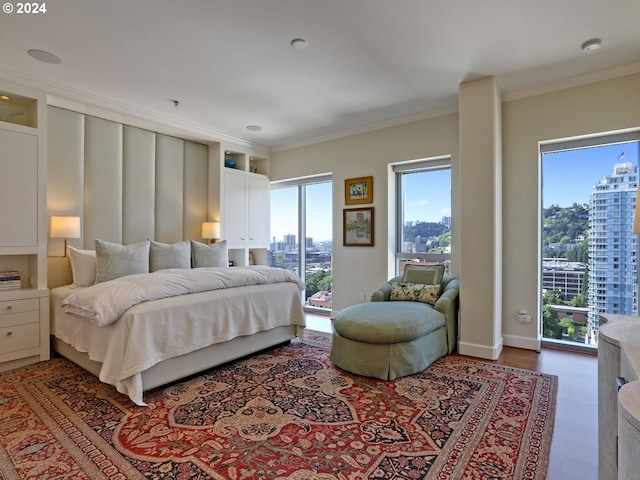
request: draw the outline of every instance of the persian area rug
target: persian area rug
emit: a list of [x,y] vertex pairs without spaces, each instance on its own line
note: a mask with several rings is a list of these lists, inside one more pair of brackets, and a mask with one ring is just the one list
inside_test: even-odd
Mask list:
[[128,398],[63,358],[0,374],[0,479],[286,479],[295,480],[318,479],[545,479],[553,424],[558,377],[451,356],[441,359],[420,374],[388,382],[352,375],[331,365],[328,349],[296,341],[147,393],[147,407],[136,407]]

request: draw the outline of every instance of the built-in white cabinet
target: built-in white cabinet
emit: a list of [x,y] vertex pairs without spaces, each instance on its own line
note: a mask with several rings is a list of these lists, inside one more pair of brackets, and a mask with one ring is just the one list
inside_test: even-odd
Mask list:
[[[6,370],[32,363],[49,359],[49,295],[46,283],[47,248],[46,193],[46,132],[45,97],[41,93],[28,91],[19,86],[0,84],[0,209],[0,272],[5,273],[0,279],[0,371]],[[6,272],[18,272],[10,277]]]
[[250,248],[269,248],[270,220],[270,182],[266,177],[262,177],[249,176],[247,180],[248,216],[247,220],[248,242]]
[[269,247],[270,218],[270,184],[268,176],[268,162],[266,158],[253,155],[249,152],[241,152],[233,151],[220,145],[210,146],[210,188],[212,203],[210,221],[220,221],[221,240],[226,240],[229,248],[229,257],[234,265],[267,264],[267,255]]
[[0,128],[0,153],[2,160],[2,174],[0,178],[0,240],[0,247],[36,247],[38,243],[38,136],[33,134]]

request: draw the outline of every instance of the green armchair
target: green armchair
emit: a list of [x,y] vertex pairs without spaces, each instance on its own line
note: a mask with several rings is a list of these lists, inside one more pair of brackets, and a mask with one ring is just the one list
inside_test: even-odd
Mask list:
[[[458,335],[458,310],[459,280],[453,276],[445,274],[442,281],[443,290],[441,295],[436,302],[434,306],[424,304],[426,308],[432,308],[443,314],[445,318],[445,323],[447,330],[447,337],[448,343],[447,347],[448,353],[452,353],[456,347]],[[390,301],[391,287],[391,282],[404,280],[402,276],[392,278],[378,289],[372,293],[371,298],[372,302]]]

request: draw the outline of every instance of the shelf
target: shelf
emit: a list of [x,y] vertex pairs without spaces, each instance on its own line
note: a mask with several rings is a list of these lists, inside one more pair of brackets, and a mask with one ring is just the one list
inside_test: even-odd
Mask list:
[[15,94],[11,92],[0,90],[0,121],[16,125],[20,125],[28,127],[37,128],[38,121],[37,116],[37,99],[27,97]]

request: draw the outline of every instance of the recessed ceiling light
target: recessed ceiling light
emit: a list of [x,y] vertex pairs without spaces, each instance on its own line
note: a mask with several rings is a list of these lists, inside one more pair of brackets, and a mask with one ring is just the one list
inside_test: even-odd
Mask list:
[[587,52],[592,52],[600,49],[602,45],[602,40],[599,38],[593,38],[584,42],[581,47],[584,52],[589,53]]
[[250,125],[246,127],[246,129],[253,132],[257,132],[262,131],[262,127],[257,125]]
[[305,39],[300,38],[296,38],[291,41],[290,44],[293,48],[299,50],[303,50],[307,48],[309,44]]
[[27,53],[32,57],[42,62],[52,64],[59,64],[62,62],[59,57],[49,52],[42,50],[34,49],[30,49]]

